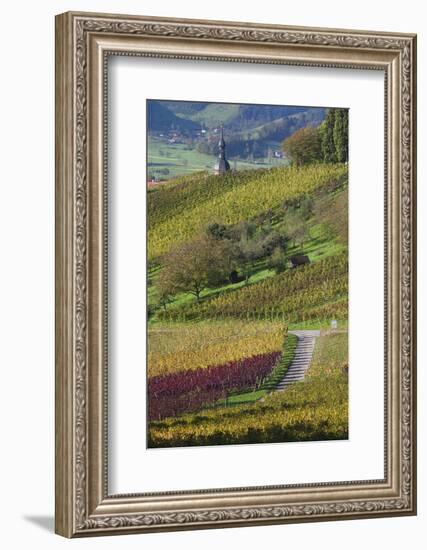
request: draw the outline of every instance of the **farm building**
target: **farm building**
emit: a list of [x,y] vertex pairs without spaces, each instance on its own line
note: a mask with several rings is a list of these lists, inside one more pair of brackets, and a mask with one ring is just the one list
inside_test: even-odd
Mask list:
[[289,265],[291,268],[295,268],[300,266],[305,265],[310,263],[309,257],[305,255],[297,255],[289,258]]

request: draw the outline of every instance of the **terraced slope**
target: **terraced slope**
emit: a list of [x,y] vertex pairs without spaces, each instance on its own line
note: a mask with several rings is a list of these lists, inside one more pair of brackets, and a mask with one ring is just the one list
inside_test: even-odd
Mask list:
[[214,221],[226,224],[232,224],[252,218],[264,212],[276,209],[285,203],[313,193],[317,189],[347,177],[347,166],[338,164],[328,165],[323,164],[298,167],[275,168],[267,170],[247,171],[228,174],[220,178],[203,174],[192,176],[173,186],[166,186],[148,195],[149,228],[148,251],[149,260],[155,259],[176,245],[192,238]]

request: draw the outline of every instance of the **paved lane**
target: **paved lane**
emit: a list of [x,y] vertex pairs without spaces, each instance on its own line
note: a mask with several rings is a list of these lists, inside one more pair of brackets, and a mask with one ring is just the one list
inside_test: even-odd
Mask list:
[[298,340],[294,358],[287,372],[284,377],[275,388],[278,391],[284,391],[290,384],[304,379],[305,373],[310,366],[316,339],[320,334],[320,330],[291,330],[290,333],[297,336]]

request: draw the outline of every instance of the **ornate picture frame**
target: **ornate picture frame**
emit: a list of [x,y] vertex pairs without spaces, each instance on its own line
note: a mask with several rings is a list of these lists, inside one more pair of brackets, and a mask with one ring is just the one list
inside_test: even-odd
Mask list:
[[[56,533],[68,537],[209,528],[408,515],[416,514],[416,81],[416,36],[411,34],[322,29],[246,23],[187,20],[69,12],[56,17],[56,511]],[[385,72],[384,120],[386,137],[384,147],[386,203],[385,212],[386,253],[385,370],[385,479],[371,480],[160,493],[112,495],[108,492],[107,400],[106,275],[106,142],[107,60],[110,55],[219,61],[378,70]]]

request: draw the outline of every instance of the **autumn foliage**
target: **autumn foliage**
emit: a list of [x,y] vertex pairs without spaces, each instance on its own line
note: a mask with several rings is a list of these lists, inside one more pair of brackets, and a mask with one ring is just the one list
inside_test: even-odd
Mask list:
[[316,128],[310,127],[306,127],[298,130],[283,142],[283,148],[285,153],[291,160],[297,166],[319,162],[321,153],[321,144],[319,132]]

